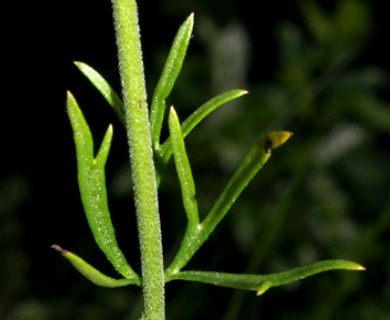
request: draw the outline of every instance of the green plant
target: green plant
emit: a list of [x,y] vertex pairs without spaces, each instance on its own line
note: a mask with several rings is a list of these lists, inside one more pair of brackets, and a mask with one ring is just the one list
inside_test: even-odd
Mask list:
[[[98,286],[113,287],[133,285],[142,287],[144,306],[142,319],[164,319],[165,309],[165,283],[175,280],[195,281],[233,288],[255,291],[259,296],[272,287],[283,285],[325,271],[337,269],[363,270],[363,267],[353,262],[342,260],[326,260],[278,273],[262,275],[182,270],[215,229],[248,184],[269,159],[273,149],[287,141],[293,133],[286,131],[270,132],[262,136],[243,159],[208,213],[202,221],[199,217],[195,186],[184,140],[187,135],[209,114],[223,104],[247,93],[243,90],[234,90],[223,93],[208,101],[181,123],[174,108],[170,106],[168,118],[169,137],[161,144],[160,137],[168,98],[182,67],[192,33],[194,16],[190,15],[178,31],[152,99],[149,112],[146,95],[136,1],[132,0],[113,0],[114,21],[116,32],[123,102],[101,75],[84,63],[76,62],[77,66],[102,94],[126,128],[128,138],[141,256],[141,275],[132,269],[119,248],[110,216],[105,183],[105,167],[113,134],[113,127],[109,126],[98,151],[95,156],[92,134],[74,97],[68,92],[67,107],[74,135],[77,157],[79,189],[87,219],[97,244],[122,278],[118,279],[108,277],[76,255],[56,245],[51,246],[66,258],[86,277]],[[173,156],[181,189],[183,205],[187,218],[187,226],[181,246],[168,268],[164,270],[160,223],[158,205],[158,188],[168,161]]]

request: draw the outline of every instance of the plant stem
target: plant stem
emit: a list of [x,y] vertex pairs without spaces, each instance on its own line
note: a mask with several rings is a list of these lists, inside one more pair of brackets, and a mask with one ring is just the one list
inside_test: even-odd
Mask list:
[[151,144],[150,127],[147,104],[138,18],[137,4],[135,0],[112,0],[114,20],[118,50],[119,68],[121,78],[123,99],[127,132],[130,150],[130,158],[134,188],[134,193],[137,219],[141,253],[142,275],[142,280],[144,307],[143,317],[147,320],[164,320],[164,277],[160,221],[159,217],[156,178]]

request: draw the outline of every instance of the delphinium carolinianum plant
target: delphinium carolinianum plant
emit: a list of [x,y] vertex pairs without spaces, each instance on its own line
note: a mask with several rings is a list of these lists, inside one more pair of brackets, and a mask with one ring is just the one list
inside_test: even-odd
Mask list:
[[[113,126],[109,126],[98,151],[94,153],[94,142],[88,125],[72,93],[67,93],[67,108],[74,135],[77,158],[79,190],[86,216],[96,242],[121,277],[115,278],[107,276],[75,254],[56,245],[52,246],[73,264],[75,268],[96,285],[107,287],[138,286],[142,288],[143,304],[142,319],[153,319],[160,320],[165,318],[165,284],[175,280],[193,281],[238,289],[255,291],[257,295],[263,295],[269,288],[290,283],[320,272],[337,269],[363,270],[362,266],[353,262],[342,260],[325,260],[274,274],[239,274],[209,271],[183,270],[187,264],[212,233],[248,184],[269,159],[274,149],[287,141],[293,133],[287,131],[274,131],[263,135],[244,157],[204,218],[200,220],[195,186],[189,159],[186,151],[185,138],[205,117],[222,105],[247,93],[243,90],[233,90],[222,93],[204,103],[181,123],[173,106],[168,108],[168,121],[169,137],[161,142],[161,131],[167,107],[166,103],[181,69],[193,31],[194,15],[190,15],[180,28],[175,38],[151,101],[147,103],[136,0],[112,0],[113,14],[117,41],[122,98],[118,95],[99,73],[85,63],[75,62],[80,71],[93,83],[110,105],[126,129],[130,154],[131,170],[141,258],[140,274],[130,266],[118,245],[109,212],[106,188],[105,167],[113,134]],[[164,268],[158,200],[158,191],[164,170],[172,155],[181,189],[183,206],[187,219],[187,225],[181,245],[172,261]]]

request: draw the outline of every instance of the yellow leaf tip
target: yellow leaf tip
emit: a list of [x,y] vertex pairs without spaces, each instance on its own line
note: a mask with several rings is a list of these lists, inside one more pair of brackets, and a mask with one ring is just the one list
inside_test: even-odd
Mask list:
[[256,292],[256,296],[259,296],[265,293],[267,290],[271,288],[272,284],[270,281],[266,281],[264,282],[263,282],[257,290]]
[[266,134],[264,140],[264,149],[266,153],[271,153],[273,149],[274,149],[285,143],[293,134],[293,132],[289,131],[274,131]]

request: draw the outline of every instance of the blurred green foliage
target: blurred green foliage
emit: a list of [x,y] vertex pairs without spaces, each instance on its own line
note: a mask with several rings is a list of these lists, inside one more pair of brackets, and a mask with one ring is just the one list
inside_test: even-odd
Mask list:
[[[389,151],[390,108],[386,92],[389,82],[389,74],[368,49],[378,31],[375,13],[378,8],[374,2],[359,0],[340,0],[329,2],[310,0],[292,1],[295,11],[290,15],[281,9],[281,18],[273,25],[259,25],[257,29],[250,25],[253,16],[239,12],[228,18],[238,5],[238,1],[228,1],[220,13],[218,1],[184,1],[179,3],[167,0],[159,2],[153,16],[160,15],[163,23],[171,19],[176,22],[165,35],[169,40],[189,10],[195,11],[195,33],[180,79],[171,99],[182,118],[214,94],[233,88],[249,89],[250,94],[218,111],[188,139],[187,146],[197,188],[201,214],[207,211],[236,165],[255,140],[265,131],[282,129],[294,131],[294,138],[278,151],[234,206],[225,221],[191,263],[199,269],[258,273],[275,272],[320,259],[341,258],[357,261],[368,269],[362,274],[339,272],[326,274],[286,287],[274,289],[261,298],[249,293],[197,284],[172,283],[167,286],[168,319],[333,319],[387,319],[390,312],[389,236],[390,218],[390,155]],[[25,221],[25,210],[29,210],[29,184],[24,177],[16,176],[1,180],[0,199],[0,319],[14,320],[57,319],[133,319],[141,307],[137,289],[127,288],[113,290],[94,287],[76,274],[62,260],[45,253],[46,264],[30,255],[27,237],[34,235]],[[161,186],[161,205],[165,251],[168,260],[181,238],[185,222],[179,205],[180,193],[174,170],[169,167]],[[123,169],[118,166],[111,168],[112,207],[117,213],[117,231],[123,244],[129,241],[127,225],[121,219],[131,211],[127,194],[130,187],[123,178]],[[70,243],[100,263],[106,264],[95,252],[86,227],[69,235],[70,221],[58,240],[54,231],[47,236],[47,247],[56,240],[66,241],[68,233]],[[158,76],[170,43],[145,44],[146,67],[150,87]],[[83,220],[75,192],[68,197],[75,197],[72,207]],[[141,18],[147,17],[149,9],[140,2]],[[119,160],[108,159],[117,164],[128,162],[124,153]],[[261,38],[265,32],[273,36],[272,44]],[[144,40],[154,42],[150,31],[146,30]],[[50,107],[64,108],[59,100]],[[273,56],[264,55],[253,56],[263,50]],[[54,223],[49,228],[53,229],[62,227]],[[261,75],[263,69],[269,77]],[[67,140],[72,144],[70,132]],[[121,133],[117,130],[115,141]]]

